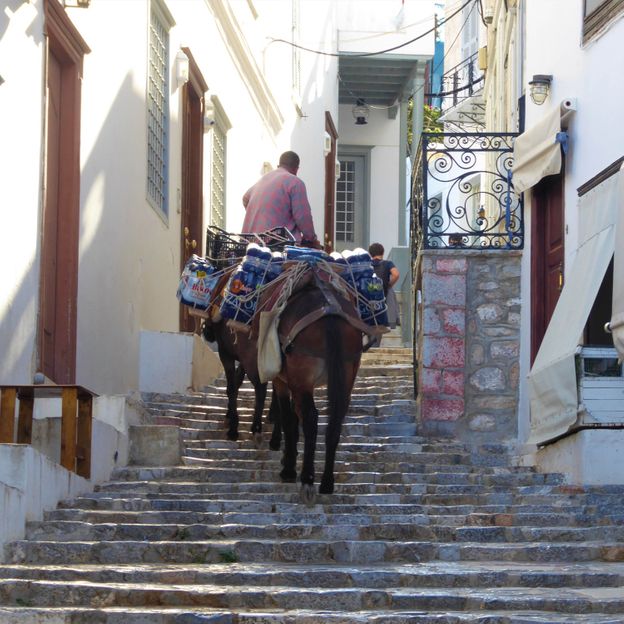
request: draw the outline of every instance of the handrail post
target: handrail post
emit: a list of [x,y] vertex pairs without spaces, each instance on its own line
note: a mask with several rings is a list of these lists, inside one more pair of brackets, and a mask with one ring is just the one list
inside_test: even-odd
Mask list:
[[77,407],[77,397],[78,393],[77,388],[72,387],[62,389],[62,409],[61,432],[61,465],[70,471],[75,472],[76,461],[77,417],[76,411]]
[[8,388],[1,389],[0,402],[0,443],[14,443],[15,416],[16,394],[17,396],[16,388]]

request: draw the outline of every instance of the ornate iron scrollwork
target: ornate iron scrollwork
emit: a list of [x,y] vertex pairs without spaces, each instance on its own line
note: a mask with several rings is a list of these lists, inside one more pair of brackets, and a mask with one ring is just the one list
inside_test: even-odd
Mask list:
[[514,191],[511,172],[513,161],[513,139],[517,134],[481,133],[423,133],[414,169],[412,192],[412,240],[417,248],[521,249],[524,242],[523,197]]

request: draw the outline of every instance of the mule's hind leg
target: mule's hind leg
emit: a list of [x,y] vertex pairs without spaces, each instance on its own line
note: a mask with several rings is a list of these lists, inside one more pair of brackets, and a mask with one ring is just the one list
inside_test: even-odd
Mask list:
[[302,394],[294,397],[296,409],[302,424],[304,435],[304,453],[301,474],[300,473],[301,489],[301,499],[306,505],[310,505],[314,504],[316,496],[314,485],[315,470],[314,465],[315,453],[318,429],[318,411],[315,406],[313,396],[311,392],[306,392]]
[[295,483],[296,479],[296,464],[298,433],[298,423],[297,416],[291,407],[290,394],[286,385],[276,380],[274,382],[273,391],[277,398],[282,425],[284,433],[284,449],[282,459],[282,469],[280,473],[280,477],[283,482]]
[[277,397],[277,393],[273,390],[270,408],[269,410],[268,421],[273,424],[273,429],[269,445],[270,449],[276,451],[280,450],[282,435],[282,419],[280,411],[279,401]]
[[238,392],[245,375],[244,367],[240,364],[236,368],[236,361],[230,354],[219,352],[221,361],[223,365],[226,377],[226,388],[228,400],[228,404],[226,418],[229,424],[227,434],[227,438],[234,441],[238,440],[238,434],[239,418],[237,408],[237,404]]
[[262,416],[264,408],[267,389],[267,384],[260,383],[258,379],[252,379],[255,393],[255,399],[253,419],[251,427],[251,431],[255,445],[258,447],[262,444]]

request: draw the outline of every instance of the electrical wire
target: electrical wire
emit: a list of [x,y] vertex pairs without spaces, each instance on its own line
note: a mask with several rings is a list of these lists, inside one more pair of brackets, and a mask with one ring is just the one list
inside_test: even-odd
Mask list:
[[445,19],[438,23],[431,29],[401,44],[386,49],[373,52],[365,53],[350,54],[327,52],[311,49],[283,39],[278,39],[270,38],[271,43],[284,43],[298,49],[315,54],[324,56],[357,58],[373,56],[379,55],[397,50],[423,38],[437,30],[442,25],[446,23],[471,3],[475,3],[479,0],[466,0],[459,8]]

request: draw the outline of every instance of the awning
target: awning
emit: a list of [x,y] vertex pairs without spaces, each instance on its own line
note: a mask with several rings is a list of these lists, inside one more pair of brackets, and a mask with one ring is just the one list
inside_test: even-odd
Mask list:
[[539,182],[544,177],[559,173],[562,165],[560,137],[558,136],[561,131],[561,109],[557,107],[534,126],[517,137],[514,144],[513,184],[516,192],[520,193],[530,188]]
[[613,293],[612,316],[610,323],[614,344],[618,352],[620,359],[624,361],[624,165],[623,163],[618,174],[618,210],[616,232],[614,264]]
[[[531,432],[529,442],[537,444],[550,440],[566,432],[576,422],[578,405],[575,352],[582,339],[582,333],[605,273],[615,250],[615,225],[618,215],[622,210],[622,170],[617,174],[612,176],[580,198],[579,203],[580,222],[579,235],[579,245],[574,254],[570,269],[566,271],[566,281],[529,376],[529,388],[531,411]],[[620,308],[614,308],[614,313],[624,320],[624,293],[619,289]],[[619,253],[617,275],[622,275],[624,254]],[[624,324],[615,330],[624,333]],[[620,230],[619,237],[624,235]]]

